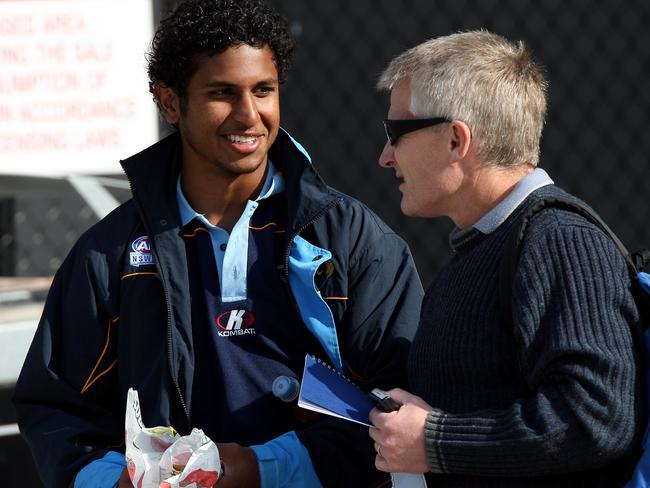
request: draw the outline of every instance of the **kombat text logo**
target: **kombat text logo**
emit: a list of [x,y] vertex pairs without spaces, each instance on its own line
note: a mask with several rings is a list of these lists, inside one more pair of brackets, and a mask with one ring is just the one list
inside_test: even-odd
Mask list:
[[149,236],[141,236],[132,242],[131,246],[133,250],[130,254],[130,262],[131,266],[150,265],[154,263],[151,242]]
[[217,332],[219,336],[224,337],[239,335],[255,334],[256,332],[252,326],[255,320],[254,315],[246,310],[238,310],[236,309],[224,312],[215,319],[215,322],[219,329]]

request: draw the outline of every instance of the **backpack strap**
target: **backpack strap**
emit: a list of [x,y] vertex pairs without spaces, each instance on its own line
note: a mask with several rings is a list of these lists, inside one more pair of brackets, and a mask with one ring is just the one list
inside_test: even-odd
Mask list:
[[[521,244],[524,238],[526,229],[534,216],[546,208],[557,208],[577,213],[596,225],[608,235],[625,258],[631,281],[631,291],[641,317],[641,327],[631,327],[632,339],[639,354],[640,367],[643,375],[642,388],[644,392],[641,401],[642,416],[644,425],[650,417],[650,274],[644,272],[644,268],[650,264],[650,249],[643,249],[630,254],[614,233],[594,211],[575,201],[560,197],[542,199],[525,212],[514,225],[504,243],[499,270],[498,287],[500,315],[505,324],[514,327],[512,303],[512,287],[519,257]],[[646,428],[642,443],[645,451],[636,468],[634,481],[639,475],[645,481],[650,474],[650,423]],[[627,483],[626,487],[638,485]]]
[[512,286],[518,263],[521,244],[524,238],[526,230],[532,218],[540,212],[547,208],[555,208],[569,211],[579,214],[600,228],[615,244],[625,259],[632,279],[634,296],[637,297],[638,278],[637,274],[646,264],[650,264],[650,250],[646,249],[630,254],[617,236],[594,211],[576,201],[561,197],[549,197],[541,200],[532,206],[514,225],[510,233],[506,238],[501,255],[501,259],[498,280],[499,305],[501,317],[509,323],[513,323],[512,296]]

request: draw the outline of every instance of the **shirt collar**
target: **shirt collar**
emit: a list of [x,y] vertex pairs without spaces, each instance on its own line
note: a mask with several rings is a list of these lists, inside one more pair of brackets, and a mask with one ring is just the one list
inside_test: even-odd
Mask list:
[[484,234],[490,234],[500,226],[509,216],[529,195],[540,187],[553,184],[554,182],[544,170],[540,168],[536,168],[519,181],[512,191],[496,206],[475,223],[473,227]]
[[[264,183],[259,195],[254,201],[260,201],[267,198],[284,191],[284,179],[281,173],[279,173],[269,158]],[[197,212],[193,209],[187,200],[182,190],[181,183],[181,177],[179,174],[176,187],[176,195],[182,226],[186,225],[194,219],[197,218],[210,227],[214,227],[205,217],[204,215]]]

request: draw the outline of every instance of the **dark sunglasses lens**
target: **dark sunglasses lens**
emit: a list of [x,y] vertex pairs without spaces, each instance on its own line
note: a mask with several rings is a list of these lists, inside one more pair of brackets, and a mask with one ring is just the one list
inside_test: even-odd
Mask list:
[[397,141],[400,135],[398,131],[396,131],[395,122],[397,121],[389,120],[384,120],[383,123],[386,136],[391,145],[394,145]]
[[383,123],[387,137],[391,145],[395,145],[401,136],[410,132],[442,123],[450,122],[449,118],[437,117],[436,118],[395,120],[385,119]]
[[383,127],[388,141],[393,145],[389,123],[387,120],[384,120],[383,123]]

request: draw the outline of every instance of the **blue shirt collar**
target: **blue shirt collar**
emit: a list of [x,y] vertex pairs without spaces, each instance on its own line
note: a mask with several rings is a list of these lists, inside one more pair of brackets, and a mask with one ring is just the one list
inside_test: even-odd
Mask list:
[[[277,171],[271,160],[268,160],[267,170],[263,187],[255,201],[259,201],[270,197],[284,191],[284,179],[281,173]],[[205,217],[204,215],[197,212],[193,209],[187,200],[182,190],[181,183],[181,177],[179,174],[176,187],[176,194],[182,226],[185,226],[196,217],[209,227],[214,227]]]
[[536,168],[519,181],[512,191],[496,206],[475,223],[473,227],[482,233],[487,234],[491,233],[498,228],[521,203],[534,191],[543,186],[549,185],[554,183],[547,173],[542,168]]

